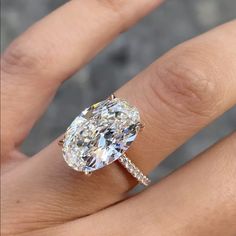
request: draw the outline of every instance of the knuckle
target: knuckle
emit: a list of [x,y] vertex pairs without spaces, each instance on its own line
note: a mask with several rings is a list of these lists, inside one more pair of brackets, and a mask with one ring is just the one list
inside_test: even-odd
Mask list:
[[100,4],[101,4],[110,9],[113,11],[117,12],[120,11],[121,7],[124,5],[125,1],[123,0],[98,0]]
[[187,115],[192,115],[200,117],[209,117],[213,114],[219,101],[218,96],[218,89],[214,78],[206,65],[208,61],[201,58],[200,59],[197,53],[190,53],[186,52],[176,55],[175,53],[174,57],[168,58],[155,70],[155,75],[151,80],[151,87],[161,100],[177,112],[183,113]]
[[2,57],[2,65],[1,69],[4,73],[9,74],[16,74],[29,75],[38,74],[47,64],[46,59],[47,61],[47,52],[43,49],[37,47],[36,48],[34,43],[30,39],[26,40],[20,39],[18,39],[12,43],[6,50]]
[[112,19],[114,19],[116,18],[120,25],[120,31],[122,32],[126,31],[129,27],[129,22],[127,22],[127,18],[125,12],[125,5],[127,5],[127,1],[121,0],[97,0],[99,3],[100,4],[104,7],[109,11],[112,13]]

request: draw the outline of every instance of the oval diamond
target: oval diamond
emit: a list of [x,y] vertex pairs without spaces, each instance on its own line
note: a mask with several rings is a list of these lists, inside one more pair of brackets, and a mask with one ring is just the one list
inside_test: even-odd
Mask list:
[[138,110],[133,106],[132,106],[122,99],[115,98],[113,99],[108,99],[93,105],[82,112],[71,124],[66,131],[63,146],[63,155],[65,160],[69,166],[78,171],[91,172],[101,168],[117,160],[129,147],[135,139],[140,128],[140,118]]

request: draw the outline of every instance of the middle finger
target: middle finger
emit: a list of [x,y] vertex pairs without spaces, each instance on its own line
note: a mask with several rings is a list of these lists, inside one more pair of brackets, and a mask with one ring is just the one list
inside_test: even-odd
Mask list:
[[160,0],[140,0],[136,1],[112,0],[73,0],[58,9],[34,25],[11,44],[2,57],[1,74],[3,78],[2,85],[4,92],[2,98],[2,109],[5,112],[3,118],[2,125],[4,137],[1,153],[5,161],[11,151],[20,145],[25,138],[36,121],[41,115],[48,105],[59,86],[66,79],[85,64],[110,42],[121,32],[129,28],[136,22],[161,2]]

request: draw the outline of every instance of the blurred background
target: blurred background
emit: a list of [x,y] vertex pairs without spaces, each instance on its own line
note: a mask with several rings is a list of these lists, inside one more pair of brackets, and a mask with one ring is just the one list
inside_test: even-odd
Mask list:
[[[167,0],[160,8],[148,16],[132,29],[128,32],[123,34],[99,55],[85,68],[76,74],[62,86],[48,110],[32,131],[29,137],[23,145],[23,150],[30,156],[45,146],[62,133],[77,114],[84,108],[94,102],[104,98],[131,78],[167,51],[176,45],[184,41],[232,19],[236,17],[236,0]],[[3,51],[11,41],[33,23],[49,13],[54,9],[66,2],[65,0],[1,0],[1,50]],[[236,106],[217,120],[212,124],[204,129],[184,145],[171,155],[151,174],[151,178],[157,180],[161,178],[191,159],[200,152],[236,129]]]

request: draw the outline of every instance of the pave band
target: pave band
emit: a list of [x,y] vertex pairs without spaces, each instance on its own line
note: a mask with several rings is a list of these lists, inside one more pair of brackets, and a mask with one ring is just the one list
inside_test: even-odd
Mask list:
[[127,170],[132,176],[138,180],[138,182],[139,182],[145,186],[148,186],[150,184],[151,180],[146,176],[145,176],[139,168],[124,154],[118,160]]
[[143,127],[140,120],[140,115],[138,109],[122,99],[116,97],[113,95],[107,99],[91,106],[84,110],[71,124],[65,133],[63,140],[59,141],[59,145],[61,145],[64,159],[69,166],[75,170],[89,174],[110,164],[118,160],[128,171],[128,172],[140,182],[146,186],[151,182],[128,158],[125,153],[136,138],[139,132]]

